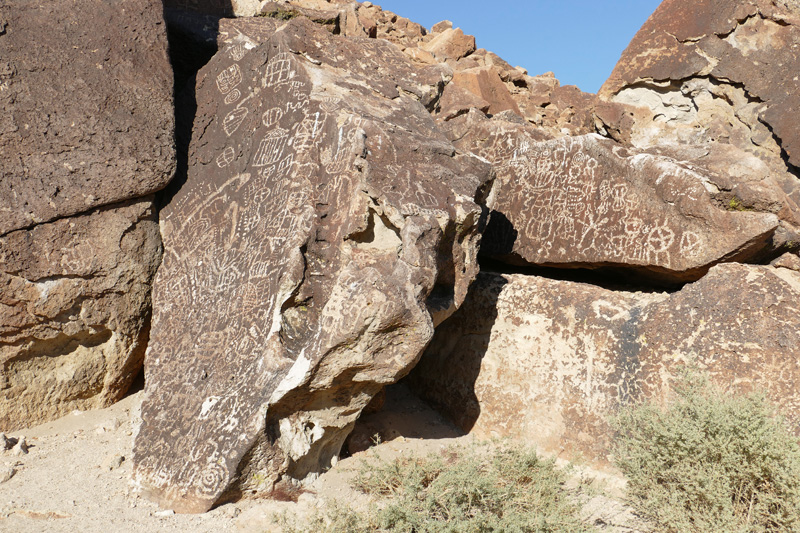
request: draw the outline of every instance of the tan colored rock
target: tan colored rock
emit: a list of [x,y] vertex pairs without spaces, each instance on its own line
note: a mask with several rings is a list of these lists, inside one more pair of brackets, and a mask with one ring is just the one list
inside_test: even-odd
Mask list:
[[415,47],[408,47],[403,49],[403,52],[412,59],[418,62],[426,64],[431,65],[438,63],[435,57],[431,53],[419,48]]
[[470,109],[477,109],[484,113],[488,113],[491,107],[490,103],[469,91],[453,83],[449,83],[445,88],[439,102],[439,109],[436,117],[446,121],[469,112]]
[[540,143],[542,131],[528,125],[492,120],[476,122],[463,134],[459,131],[451,133],[460,148],[471,151],[493,163],[499,183],[494,209],[481,250],[483,254],[515,264],[566,267],[609,267],[626,268],[650,279],[672,282],[699,279],[712,264],[722,261],[745,261],[763,257],[773,250],[772,237],[778,227],[778,218],[770,213],[725,210],[714,198],[716,191],[704,175],[685,168],[672,159],[627,150],[615,142],[596,135],[561,138]]
[[777,268],[784,268],[800,272],[800,258],[797,254],[791,253],[785,253],[770,263],[773,266]]
[[187,182],[159,214],[166,255],[154,285],[154,318],[146,362],[146,384],[142,420],[133,449],[133,475],[148,497],[178,512],[202,512],[234,492],[269,494],[277,480],[313,478],[335,459],[360,412],[383,387],[403,377],[415,363],[437,326],[460,305],[478,271],[477,250],[491,175],[489,164],[456,150],[440,132],[426,107],[438,101],[446,66],[416,66],[393,44],[381,39],[349,39],[332,35],[300,16],[289,21],[267,38],[242,22],[242,40],[222,49],[197,75],[196,108]]
[[488,114],[496,114],[508,110],[520,114],[519,109],[507,88],[500,78],[498,71],[495,67],[480,67],[455,72],[451,83],[468,91],[489,103]]
[[167,55],[167,41],[161,3],[157,0],[124,0],[117,2],[76,2],[69,0],[55,0],[44,2],[4,2],[0,7],[0,48],[3,54],[0,63],[0,234],[89,210],[96,207],[150,194],[165,187],[175,172],[173,88],[173,75]]
[[674,294],[650,294],[613,291],[586,284],[520,275],[480,274],[463,307],[437,330],[436,335],[409,379],[415,390],[443,411],[461,427],[482,438],[511,436],[566,459],[580,457],[599,467],[609,467],[609,445],[612,435],[607,421],[619,405],[662,396],[680,369],[690,364],[710,373],[714,382],[737,393],[763,388],[789,419],[796,432],[800,421],[800,396],[796,384],[800,376],[800,273],[780,268],[726,264],[713,267],[706,277]]
[[60,417],[76,409],[84,410],[105,407],[122,397],[141,368],[149,330],[151,282],[161,257],[161,242],[151,197],[98,209],[90,213],[39,225],[32,229],[11,232],[0,239],[0,431],[31,426]]
[[445,31],[453,28],[453,23],[448,20],[443,20],[433,25],[431,29],[431,33],[441,33]]
[[469,55],[476,50],[475,37],[470,35],[465,35],[460,28],[452,29],[452,28],[443,31],[432,38],[431,40],[420,45],[420,47],[432,53],[442,60],[447,59],[458,60]]

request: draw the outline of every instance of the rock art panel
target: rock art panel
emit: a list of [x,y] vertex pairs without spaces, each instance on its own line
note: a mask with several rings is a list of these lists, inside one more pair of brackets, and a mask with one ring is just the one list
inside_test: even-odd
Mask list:
[[443,84],[439,67],[414,67],[398,49],[386,41],[336,37],[302,18],[293,19],[270,36],[253,31],[251,22],[242,25],[244,40],[236,39],[197,74],[197,104],[187,182],[160,214],[166,254],[154,285],[154,318],[146,362],[146,387],[141,426],[134,444],[134,477],[149,497],[179,512],[203,512],[232,493],[269,493],[278,479],[314,477],[337,455],[359,412],[381,388],[406,374],[433,334],[433,328],[459,306],[478,270],[477,247],[490,180],[490,166],[473,156],[457,152],[436,127],[425,105],[436,100]]
[[569,267],[621,267],[635,269],[648,277],[670,281],[697,279],[714,263],[724,260],[748,260],[768,249],[778,224],[777,215],[766,213],[728,211],[718,205],[712,196],[717,190],[703,175],[683,167],[671,159],[627,150],[615,142],[593,134],[538,142],[543,134],[530,126],[492,120],[483,122],[484,128],[473,129],[456,144],[463,149],[472,151],[493,163],[500,183],[494,210],[482,247],[486,255],[518,264]]
[[98,209],[86,214],[39,225],[32,229],[13,231],[0,238],[0,432],[31,426],[66,415],[76,409],[83,410],[106,407],[123,396],[142,367],[149,329],[151,284],[161,257],[161,243],[152,196]]
[[626,113],[608,116],[601,111],[597,117],[610,134],[641,149],[656,148],[702,169],[723,192],[726,200],[749,209],[776,213],[782,221],[782,232],[775,246],[795,244],[800,233],[800,182],[797,171],[800,159],[800,136],[791,117],[800,100],[800,88],[794,78],[800,63],[797,47],[800,43],[800,8],[796,3],[773,0],[749,0],[734,2],[711,0],[690,3],[677,0],[670,0],[662,3],[634,38],[600,92],[601,98],[629,107]]
[[673,294],[611,291],[592,285],[521,275],[479,274],[463,307],[439,328],[422,358],[407,380],[414,389],[463,428],[482,438],[509,436],[535,444],[540,450],[566,458],[579,456],[601,468],[610,468],[609,446],[612,433],[606,420],[619,406],[646,398],[661,398],[680,369],[689,364],[709,373],[712,380],[729,390],[745,392],[758,388],[764,390],[787,416],[795,432],[800,434],[800,397],[796,387],[800,366],[798,357],[800,273],[789,269],[725,263],[712,268],[706,277]]
[[22,1],[0,6],[0,19],[5,21],[0,40],[3,56],[0,66],[0,234],[89,210],[95,207],[145,195],[161,189],[172,179],[175,168],[174,140],[173,77],[167,54],[167,41],[161,3],[156,0],[127,0],[116,2],[55,0],[43,3]]

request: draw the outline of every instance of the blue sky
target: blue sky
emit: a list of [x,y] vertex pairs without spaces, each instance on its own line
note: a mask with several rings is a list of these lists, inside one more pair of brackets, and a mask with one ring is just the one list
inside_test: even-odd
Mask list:
[[596,92],[611,72],[622,52],[636,32],[659,4],[660,0],[514,0],[492,2],[472,0],[373,0],[375,4],[429,28],[438,21],[446,19],[469,34],[475,35],[478,47],[493,51],[512,65],[525,67],[532,76],[552,70],[563,85],[576,85],[585,91]]

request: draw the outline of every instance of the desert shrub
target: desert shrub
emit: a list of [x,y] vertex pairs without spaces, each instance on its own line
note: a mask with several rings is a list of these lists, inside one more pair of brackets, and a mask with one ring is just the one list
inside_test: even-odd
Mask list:
[[655,524],[658,532],[745,532],[800,531],[800,449],[784,420],[776,416],[763,394],[733,395],[724,393],[697,372],[683,374],[674,388],[674,397],[664,407],[650,402],[623,408],[613,422],[617,435],[614,453],[617,464],[629,480],[628,492],[632,504],[642,516]]
[[451,448],[439,454],[432,454],[425,457],[401,457],[391,461],[374,459],[365,464],[356,478],[355,485],[360,491],[374,496],[379,500],[373,511],[366,513],[356,513],[335,504],[313,518],[311,523],[289,531],[318,531],[334,533],[358,533],[370,531],[421,533],[464,533],[495,532],[519,533],[536,532],[578,532],[590,530],[580,520],[577,508],[569,491],[564,488],[565,474],[550,461],[539,458],[533,450],[509,444],[464,448]]

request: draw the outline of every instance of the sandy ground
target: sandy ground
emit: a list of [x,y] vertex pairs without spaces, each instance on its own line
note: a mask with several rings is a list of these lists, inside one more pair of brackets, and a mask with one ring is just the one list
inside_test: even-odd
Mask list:
[[[297,503],[260,500],[244,500],[224,505],[202,515],[178,515],[162,510],[136,493],[130,484],[132,439],[142,392],[135,393],[108,409],[74,413],[56,421],[22,431],[11,432],[10,437],[24,437],[29,445],[29,454],[15,455],[10,450],[0,454],[0,481],[13,471],[11,478],[0,484],[0,531],[20,533],[35,532],[80,532],[84,533],[143,532],[280,532],[273,518],[284,511],[303,517],[331,498],[362,508],[369,505],[369,499],[350,488],[349,483],[362,461],[376,453],[384,459],[402,454],[429,453],[450,445],[467,443],[472,439],[449,424],[400,385],[389,390],[385,407],[380,413],[363,417],[357,429],[364,435],[381,434],[385,442],[343,460],[313,483]],[[630,532],[644,529],[627,507],[619,501],[621,480],[603,477],[595,472],[580,469],[575,476],[602,478],[604,493],[612,495],[588,498],[583,507],[584,515],[601,531]]]

